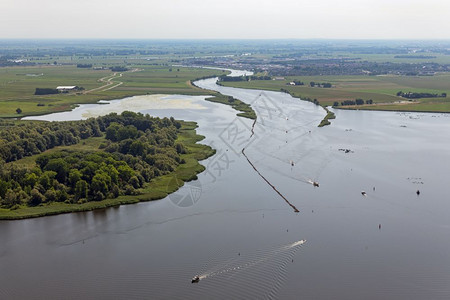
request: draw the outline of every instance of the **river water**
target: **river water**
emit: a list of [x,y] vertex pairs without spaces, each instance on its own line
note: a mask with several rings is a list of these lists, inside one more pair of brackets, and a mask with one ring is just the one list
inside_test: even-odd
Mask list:
[[[319,299],[450,299],[450,206],[446,189],[450,164],[450,118],[443,114],[403,113],[335,110],[337,118],[330,127],[317,128],[325,113],[321,108],[283,93],[219,87],[212,78],[196,82],[196,86],[221,92],[251,104],[258,116],[257,122],[237,117],[231,107],[205,101],[203,97],[177,96],[125,99],[105,105],[81,106],[72,112],[47,116],[46,120],[66,120],[98,115],[127,106],[136,111],[199,122],[198,132],[207,137],[203,142],[217,149],[216,155],[202,162],[207,168],[197,180],[186,184],[182,189],[162,200],[96,211],[17,221],[0,221],[0,299]],[[192,285],[191,277],[200,275],[200,282]],[[140,101],[149,101],[148,106],[136,105]],[[166,101],[164,105],[150,104],[161,100]],[[312,181],[318,182],[320,187],[313,187]]]

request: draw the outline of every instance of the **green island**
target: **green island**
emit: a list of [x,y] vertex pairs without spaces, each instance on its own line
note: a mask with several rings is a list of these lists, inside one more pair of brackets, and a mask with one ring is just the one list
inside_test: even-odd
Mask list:
[[198,162],[214,154],[215,150],[208,146],[196,143],[205,138],[195,133],[196,123],[179,121],[170,118],[158,118],[126,111],[119,115],[114,113],[101,117],[80,121],[60,122],[14,121],[7,120],[0,122],[0,156],[3,161],[0,171],[0,219],[18,219],[97,209],[151,200],[160,199],[175,191],[187,181],[197,179],[196,175],[205,169]]
[[221,94],[220,95],[205,99],[212,102],[214,102],[229,105],[234,109],[241,112],[236,114],[238,115],[237,116],[243,117],[251,119],[256,119],[256,114],[255,112],[249,104],[242,102],[242,101],[230,96],[226,96]]

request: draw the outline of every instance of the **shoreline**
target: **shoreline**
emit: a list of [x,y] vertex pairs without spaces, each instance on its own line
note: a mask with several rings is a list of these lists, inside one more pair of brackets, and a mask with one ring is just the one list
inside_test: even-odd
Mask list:
[[[415,102],[411,103],[388,103],[375,103],[371,105],[337,106],[335,107],[331,105],[326,105],[319,104],[329,113],[330,111],[326,107],[332,107],[333,109],[354,110],[377,111],[390,112],[388,111],[397,112],[424,113],[437,113],[450,114],[450,110],[445,107],[444,108],[440,108],[444,103],[434,103],[430,105],[430,103]],[[222,86],[234,88],[239,88],[251,90],[264,90],[276,92],[280,92],[280,90],[276,88],[270,87],[262,87],[260,86],[256,88],[243,86],[236,86],[231,83]],[[321,122],[318,127],[322,127],[328,125],[330,125],[328,120],[334,118],[327,115]],[[295,98],[305,101],[310,102],[310,101],[301,98],[301,96],[298,96],[288,90],[282,89],[281,92],[285,92]],[[431,108],[424,108],[416,107],[418,108],[410,107],[415,105],[422,105],[431,106]]]
[[375,108],[361,107],[332,107],[333,109],[346,110],[356,111],[359,110],[367,111],[384,112],[394,112],[413,113],[431,113],[446,114],[450,114],[450,112],[449,111],[431,110],[411,110],[391,109],[384,109],[376,108],[376,106],[372,106]]

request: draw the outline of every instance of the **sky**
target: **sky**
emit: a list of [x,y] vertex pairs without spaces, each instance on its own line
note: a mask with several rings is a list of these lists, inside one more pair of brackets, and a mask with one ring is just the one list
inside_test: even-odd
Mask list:
[[171,39],[334,39],[450,39],[450,0],[322,0],[316,1],[292,0],[106,0],[0,0],[0,38],[31,38],[35,39],[60,38],[90,38]]

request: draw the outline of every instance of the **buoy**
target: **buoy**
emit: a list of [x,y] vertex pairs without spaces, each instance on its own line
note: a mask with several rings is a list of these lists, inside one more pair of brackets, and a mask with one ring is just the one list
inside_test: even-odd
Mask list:
[[416,192],[417,195],[420,195],[420,191],[418,189]]

